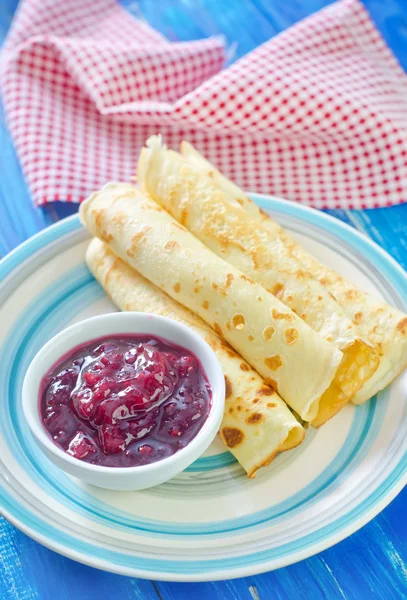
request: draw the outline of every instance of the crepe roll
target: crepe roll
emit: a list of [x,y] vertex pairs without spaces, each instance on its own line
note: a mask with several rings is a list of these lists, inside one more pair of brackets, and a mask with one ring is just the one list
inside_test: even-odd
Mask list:
[[250,477],[254,477],[256,472],[260,467],[270,463],[277,453],[294,448],[302,442],[305,431],[295,418],[285,403],[272,388],[266,385],[260,376],[200,318],[171,298],[116,256],[106,244],[94,237],[89,246],[86,255],[86,259],[89,269],[119,309],[125,311],[136,311],[153,313],[171,318],[189,327],[199,335],[212,347],[218,358],[225,376],[226,390],[225,411],[219,434],[227,448],[235,457]]
[[259,284],[220,258],[205,246],[156,203],[130,184],[110,183],[82,203],[79,213],[82,221],[93,235],[106,242],[116,254],[162,290],[203,319],[258,371],[261,375],[300,416],[305,421],[311,421],[317,415],[320,398],[333,381],[343,356],[341,352],[311,329],[302,320]]
[[142,191],[147,193],[215,253],[259,283],[302,318],[313,329],[343,352],[344,358],[335,380],[336,385],[322,400],[314,425],[318,426],[329,418],[351,399],[373,373],[379,364],[379,355],[373,346],[361,339],[355,326],[327,289],[304,268],[279,238],[273,235],[253,218],[238,204],[231,206],[224,194],[208,174],[204,174],[177,152],[167,149],[156,136],[143,149],[138,164],[138,178]]
[[322,263],[299,244],[275,221],[265,213],[236,185],[221,174],[218,170],[187,142],[181,142],[181,153],[188,162],[203,173],[207,174],[224,193],[229,205],[242,207],[259,224],[266,228],[272,237],[281,241],[285,247],[299,263],[333,295],[348,317],[356,326],[361,337],[374,346],[379,355],[379,365],[371,377],[367,379],[353,398],[354,404],[362,404],[385,387],[407,367],[407,315],[399,310],[365,292]]

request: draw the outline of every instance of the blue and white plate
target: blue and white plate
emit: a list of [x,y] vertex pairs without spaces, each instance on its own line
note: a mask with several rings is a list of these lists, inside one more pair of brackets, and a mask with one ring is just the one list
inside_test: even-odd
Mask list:
[[[342,540],[374,517],[400,491],[406,479],[406,374],[362,407],[348,406],[318,431],[310,429],[302,446],[283,454],[251,480],[218,441],[197,462],[172,481],[147,491],[120,493],[96,489],[66,475],[39,453],[22,415],[21,389],[25,371],[36,352],[49,338],[68,325],[89,316],[116,310],[83,264],[88,236],[75,215],[53,226],[26,242],[0,263],[0,356],[0,502],[4,515],[21,530],[57,552],[90,565],[123,574],[162,580],[212,580],[244,576],[274,569],[304,559]],[[362,288],[407,311],[407,276],[382,249],[349,227],[321,213],[277,199],[255,196],[255,200],[278,219],[302,244],[322,260]]]

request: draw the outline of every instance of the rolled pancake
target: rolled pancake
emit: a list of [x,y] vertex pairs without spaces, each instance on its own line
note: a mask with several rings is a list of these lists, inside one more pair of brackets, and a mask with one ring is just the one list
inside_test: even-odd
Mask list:
[[153,313],[168,317],[186,325],[203,338],[215,351],[225,376],[226,388],[226,398],[225,411],[220,430],[220,437],[226,446],[246,471],[249,477],[253,477],[259,468],[269,463],[277,453],[293,448],[302,442],[305,432],[285,403],[272,388],[266,385],[259,375],[237,354],[200,318],[164,293],[121,260],[100,240],[94,238],[87,249],[86,258],[88,267],[117,307],[124,311],[136,311]]
[[297,242],[276,222],[259,208],[240,188],[221,174],[218,170],[187,142],[181,142],[181,154],[194,166],[210,176],[219,188],[225,193],[230,205],[243,207],[246,212],[264,226],[275,239],[279,239],[293,256],[331,293],[350,319],[356,325],[360,335],[377,349],[380,359],[379,366],[352,399],[355,404],[362,404],[385,387],[407,367],[407,315],[397,309],[361,290],[331,269],[324,265]]
[[342,353],[307,326],[304,322],[261,286],[213,253],[157,204],[130,184],[110,183],[83,203],[80,208],[81,219],[93,235],[106,242],[117,255],[165,292],[205,320],[212,328],[235,348],[303,419],[309,421],[316,417],[320,397],[331,384],[342,358]]
[[213,180],[175,151],[169,150],[156,137],[151,139],[150,147],[143,148],[138,165],[138,180],[142,190],[148,194],[215,253],[263,286],[303,319],[313,329],[343,352],[344,357],[335,379],[335,385],[322,397],[317,417],[313,420],[313,425],[318,426],[339,411],[356,393],[376,369],[379,363],[379,356],[374,347],[361,339],[355,326],[326,288],[305,269],[279,238],[274,236],[238,204],[231,206],[223,191],[218,188]]

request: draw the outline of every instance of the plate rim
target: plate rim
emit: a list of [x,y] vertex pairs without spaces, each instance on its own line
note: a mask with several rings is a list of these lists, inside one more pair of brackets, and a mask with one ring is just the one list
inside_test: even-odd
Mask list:
[[[164,581],[212,581],[243,577],[262,573],[290,565],[310,557],[338,543],[365,525],[387,506],[403,488],[407,481],[407,474],[402,471],[399,476],[373,505],[347,525],[323,539],[287,555],[243,567],[230,567],[218,572],[192,573],[151,572],[133,567],[128,567],[83,553],[68,546],[57,542],[36,530],[3,507],[0,513],[11,523],[21,531],[48,548],[62,555],[92,567],[119,574],[148,579],[158,579]],[[298,213],[298,218],[306,216],[313,222],[313,216],[317,216],[319,221],[328,222],[336,228],[362,241],[364,245],[371,246],[396,272],[398,276],[407,283],[407,274],[392,256],[371,239],[346,223],[328,214],[315,209],[266,194],[248,193],[251,198],[273,203],[273,207],[266,207],[270,210],[289,205]],[[0,275],[5,268],[4,280],[27,259],[26,250],[36,246],[37,239],[43,239],[43,243],[33,249],[31,256],[45,249],[51,241],[58,241],[54,233],[60,228],[67,229],[65,236],[77,230],[80,223],[78,214],[74,214],[38,232],[11,251],[0,262]]]

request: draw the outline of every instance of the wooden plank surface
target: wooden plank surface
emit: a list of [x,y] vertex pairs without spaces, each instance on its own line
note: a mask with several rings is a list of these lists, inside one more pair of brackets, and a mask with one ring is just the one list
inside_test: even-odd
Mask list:
[[[375,599],[388,600],[407,598],[407,521],[404,516],[407,494],[405,490],[375,519],[348,539],[312,558],[274,572],[232,581],[192,584],[153,582],[123,577],[90,568],[60,556],[33,541],[0,517],[0,600],[87,600],[94,597],[100,600],[123,599],[158,600],[298,600]],[[324,0],[141,0],[137,3],[129,0],[122,3],[134,14],[145,19],[170,39],[187,40],[220,33],[225,35],[230,51],[231,62],[300,19],[329,3]],[[0,112],[0,255],[4,255],[26,239],[49,224],[75,211],[75,207],[61,203],[45,209],[35,209],[32,205],[3,117]],[[331,211],[332,214],[370,236],[407,268],[407,205],[385,209],[365,211]],[[4,39],[16,8],[17,0],[0,0],[0,41]]]

